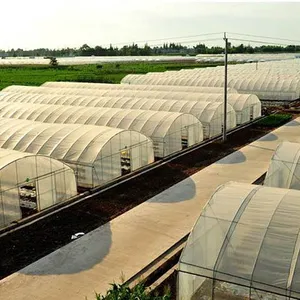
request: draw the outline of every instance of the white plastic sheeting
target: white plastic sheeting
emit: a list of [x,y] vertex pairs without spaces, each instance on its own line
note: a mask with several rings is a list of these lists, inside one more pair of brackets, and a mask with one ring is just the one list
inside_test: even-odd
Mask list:
[[296,143],[287,142],[283,142],[278,145],[274,153],[270,163],[266,177],[264,183],[265,186],[276,187],[291,189],[295,189],[300,190],[300,144]]
[[[177,100],[188,100],[199,101],[203,100],[208,102],[210,98],[212,102],[218,101],[224,101],[224,97],[222,93],[197,93],[191,92],[165,91],[160,91],[126,90],[117,89],[113,90],[105,89],[100,89],[74,88],[76,87],[71,88],[65,87],[65,90],[60,90],[63,88],[61,87],[56,88],[54,86],[52,92],[58,94],[64,93],[65,94],[71,94],[91,96],[112,97],[123,97],[146,98],[158,99]],[[228,93],[228,97],[232,96]],[[237,93],[232,95],[238,95]]]
[[[300,81],[289,78],[281,79],[269,77],[263,74],[261,76],[257,75],[250,78],[240,78],[239,76],[229,77],[228,83],[228,87],[236,89],[240,93],[255,94],[262,100],[286,100],[288,101],[300,98]],[[139,75],[136,80],[130,79],[132,83],[136,84],[159,85],[168,85],[191,86],[201,86],[220,87],[224,86],[224,76],[215,76],[212,74],[206,76],[204,74],[197,76],[197,75],[177,77],[171,76],[155,76]]]
[[[96,97],[112,97],[143,98],[159,99],[172,100],[182,100],[203,101],[220,102],[224,101],[224,96],[220,93],[203,93],[185,92],[163,91],[155,91],[127,90],[123,90],[115,89],[117,90],[101,89],[74,88],[62,87],[54,87],[50,88],[46,87],[25,87],[25,89],[22,87],[18,88],[18,86],[12,86],[12,89],[6,88],[2,93],[9,92],[16,92],[25,93],[29,92],[41,94],[48,94],[71,95],[76,95]],[[228,94],[228,99],[233,95],[239,95],[236,93],[232,94]],[[250,97],[248,95],[244,97]],[[236,97],[232,98],[236,100]]]
[[219,300],[230,299],[300,299],[299,281],[300,277],[300,258],[299,254],[300,244],[300,191],[230,182],[219,187],[212,196],[192,230],[179,262],[178,299],[215,299]]
[[[168,55],[152,56],[87,56],[65,57],[59,57],[57,58],[59,65],[71,65],[94,64],[99,64],[108,62],[166,62],[170,61],[172,62],[176,61],[183,62],[181,61],[194,62],[224,62],[224,54],[199,54],[195,56],[184,56],[180,55],[172,56]],[[296,56],[297,58],[297,53],[257,53],[249,54],[243,53],[233,54],[229,53],[228,56],[228,61],[240,62],[278,60],[293,61]],[[42,57],[8,57],[0,60],[0,65],[20,65],[24,64],[31,65],[49,65],[49,60]]]
[[[228,74],[229,78],[239,76],[242,78],[256,77],[258,78],[262,76],[262,75],[266,75],[270,78],[274,77],[283,78],[299,78],[299,74],[300,74],[299,70],[293,70],[284,67],[279,69],[267,69],[261,68],[261,64],[259,67],[254,65],[241,65],[230,65],[228,68]],[[156,77],[154,76],[160,77],[164,76],[165,77],[175,77],[179,78],[186,77],[196,77],[203,76],[207,77],[208,75],[215,76],[224,76],[224,67],[206,68],[192,69],[186,70],[188,69],[183,69],[179,71],[169,71],[161,73],[157,72],[153,73],[148,73],[143,76],[150,77]]]
[[[218,94],[215,90],[213,93],[209,92],[210,87],[202,87],[208,90],[204,93],[205,89],[200,93],[190,92],[174,91],[170,89],[168,90],[161,90],[157,91],[153,90],[143,90],[129,89],[125,90],[113,87],[121,85],[108,84],[63,82],[48,82],[41,86],[56,88],[75,88],[79,93],[86,94],[109,97],[122,97],[120,96],[129,97],[148,98],[157,99],[201,101],[210,102],[224,102],[223,88],[214,88],[218,90]],[[256,95],[246,94],[229,93],[227,97],[228,103],[232,106],[236,113],[237,125],[253,120],[261,116],[261,103]],[[135,85],[142,87],[154,87],[156,86],[140,85]],[[90,90],[98,90],[97,94],[96,94]],[[164,86],[168,88],[170,86]]]
[[[241,78],[232,78],[228,80],[228,87],[231,87],[235,89],[240,93],[253,94],[257,95],[262,100],[297,100],[300,96],[300,86],[299,82],[292,79],[287,79],[279,80],[275,78],[269,78],[263,75],[260,79],[256,77],[251,79]],[[157,77],[146,77],[135,83],[144,84],[156,84],[192,86],[203,86],[220,87],[224,86],[224,79],[221,75],[216,77],[212,75],[207,77],[203,76],[183,77]]]
[[58,203],[68,199],[77,194],[76,181],[74,171],[65,164],[52,158],[40,155],[36,155],[5,149],[0,149],[0,228],[4,227],[15,221],[22,219],[21,207],[35,211],[39,211]]
[[[83,187],[92,187],[97,186],[122,175],[123,168],[129,167],[129,171],[135,170],[152,162],[154,158],[152,140],[137,132],[101,126],[62,124],[52,124],[21,120],[0,118],[0,148],[2,148],[43,155],[50,156],[66,163],[76,171],[77,177],[77,185]],[[129,165],[124,160],[129,160]]]
[[[228,61],[241,62],[246,62],[267,61],[272,61],[269,63],[274,63],[274,61],[279,60],[284,60],[284,62],[290,62],[286,60],[294,61],[297,54],[293,53],[255,53],[251,54],[247,53],[243,53],[231,54],[232,53],[228,54]],[[201,62],[223,62],[224,60],[224,55],[216,54],[200,54],[196,55],[196,61]]]
[[[150,110],[159,111],[177,112],[190,114],[195,116],[202,123],[204,132],[204,138],[208,138],[220,134],[222,131],[223,113],[224,110],[223,103],[219,102],[212,103],[210,102],[188,101],[174,100],[169,100],[146,98],[122,97],[96,97],[77,95],[59,95],[50,92],[56,89],[52,88],[33,88],[23,89],[23,86],[20,90],[38,91],[41,90],[48,94],[40,93],[35,94],[23,93],[0,93],[0,101],[24,103],[38,103],[47,104],[80,106],[101,107]],[[227,128],[230,129],[236,127],[236,115],[234,110],[229,103],[227,106]],[[62,89],[59,90],[70,90],[70,92],[74,91],[76,94],[78,89]]]
[[[261,103],[259,99],[256,95],[250,94],[229,94],[228,93],[227,98],[228,103],[232,106],[236,113],[236,121],[237,125],[239,125],[253,120],[260,117],[262,108]],[[220,96],[216,101],[223,102],[223,94],[221,98]]]
[[[98,83],[76,82],[47,82],[43,84],[42,83],[41,87],[65,88],[95,89],[98,90],[104,89],[109,90],[131,90],[154,91],[181,92],[196,93],[223,93],[225,88],[213,87],[207,87],[177,86],[155,85],[144,85],[114,84]],[[237,93],[236,89],[228,88],[228,93]]]
[[[274,76],[288,76],[292,75],[296,77],[300,74],[300,60],[290,60],[288,61],[264,62],[259,62],[248,64],[237,64],[228,66],[228,72],[230,76],[235,75],[244,76],[245,74],[248,76],[259,76],[262,74],[266,74],[271,77]],[[203,74],[207,74],[224,75],[224,66],[218,66],[216,67],[188,69],[181,69],[183,70],[173,72],[169,71],[161,73],[146,73],[149,74],[162,74],[167,75],[171,74],[180,76],[184,74],[187,75]]]
[[[179,61],[194,62],[197,57],[190,56],[186,56],[178,55],[174,56],[166,55],[155,56],[151,55],[152,56],[85,56],[63,57],[58,57],[57,60],[60,65],[74,65],[93,64],[97,64],[119,62],[155,62],[170,62]],[[50,60],[42,57],[25,57],[8,57],[0,60],[0,65],[49,65]]]
[[[262,82],[266,79],[274,81],[288,80],[292,80],[296,82],[299,81],[300,77],[299,74],[295,74],[277,73],[261,71],[256,73],[248,72],[246,71],[237,70],[233,71],[229,71],[228,78],[229,81],[233,79],[233,80],[237,79],[254,80],[258,80]],[[164,74],[164,75],[157,73],[156,76],[152,75],[146,75],[149,77],[160,78],[161,76],[170,78],[185,79],[193,79],[197,78],[204,79],[209,79],[211,78],[224,80],[224,71],[220,72],[209,70],[205,72],[195,72],[191,73],[183,72],[178,72],[174,74]]]
[[78,124],[106,126],[137,131],[148,137],[153,141],[154,147],[154,155],[157,157],[163,157],[200,142],[203,140],[203,130],[202,125],[198,119],[192,115],[187,114],[159,111],[151,111],[108,108],[90,107],[68,106],[54,105],[18,103],[12,103],[0,101],[0,117],[31,120],[47,123]]
[[[224,95],[216,93],[187,93],[177,92],[155,91],[137,91],[129,90],[131,91],[115,90],[110,91],[108,90],[101,90],[101,96],[106,97],[126,97],[159,99],[172,100],[196,101],[205,102],[224,102]],[[227,99],[228,103],[232,106],[236,113],[236,121],[237,125],[244,123],[257,118],[261,116],[261,103],[259,99],[256,95],[246,94],[240,94],[234,93],[227,95]]]

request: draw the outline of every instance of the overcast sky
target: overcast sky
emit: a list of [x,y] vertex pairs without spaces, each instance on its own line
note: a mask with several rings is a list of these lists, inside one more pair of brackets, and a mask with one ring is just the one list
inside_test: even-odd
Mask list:
[[[91,46],[121,43],[128,43],[174,37],[199,35],[207,33],[224,32],[224,31],[276,37],[300,40],[300,2],[266,2],[262,3],[254,1],[250,2],[208,2],[185,0],[178,1],[164,0],[139,1],[127,0],[54,0],[49,1],[27,0],[16,0],[12,1],[1,1],[1,11],[0,26],[1,30],[0,49],[22,48],[27,49],[44,47],[49,48],[79,47],[85,43]],[[220,34],[215,36],[206,36],[194,38],[187,38],[186,41],[193,41],[222,37]],[[157,44],[161,42],[149,42],[149,44]],[[206,44],[220,43],[212,41]],[[184,40],[177,39],[178,43]]]

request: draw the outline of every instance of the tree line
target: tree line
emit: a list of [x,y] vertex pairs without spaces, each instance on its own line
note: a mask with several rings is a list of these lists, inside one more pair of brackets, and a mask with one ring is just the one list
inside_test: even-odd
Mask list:
[[[84,56],[140,56],[163,55],[186,55],[209,54],[220,54],[224,52],[224,48],[217,46],[209,46],[200,43],[194,46],[185,46],[178,43],[164,43],[163,45],[150,47],[149,45],[139,46],[134,43],[131,45],[126,45],[122,47],[115,47],[112,45],[105,47],[100,46],[90,47],[89,45],[85,44],[78,48],[69,48],[55,49],[41,48],[30,50],[24,50],[20,48],[7,50],[0,50],[0,57],[4,58],[7,57],[34,57],[38,56],[43,57],[61,57]],[[241,44],[237,46],[232,45],[229,43],[228,53],[293,53],[300,52],[300,45],[296,45],[280,46],[272,45],[254,46]]]

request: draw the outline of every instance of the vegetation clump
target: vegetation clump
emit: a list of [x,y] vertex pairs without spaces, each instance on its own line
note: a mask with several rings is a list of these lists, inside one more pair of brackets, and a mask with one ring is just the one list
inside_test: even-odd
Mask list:
[[258,122],[257,123],[258,126],[267,127],[277,127],[284,124],[289,121],[291,120],[292,116],[291,114],[272,114],[263,119]]
[[96,293],[96,300],[170,300],[170,294],[167,290],[163,296],[155,295],[151,295],[153,294],[148,292],[146,288],[142,283],[137,284],[135,287],[131,288],[127,285],[121,284],[117,284],[113,283],[115,284],[111,284],[111,288],[107,291],[106,295],[101,295]]
[[50,57],[50,63],[49,61],[50,66],[54,67],[58,66],[58,62],[56,58],[57,57]]

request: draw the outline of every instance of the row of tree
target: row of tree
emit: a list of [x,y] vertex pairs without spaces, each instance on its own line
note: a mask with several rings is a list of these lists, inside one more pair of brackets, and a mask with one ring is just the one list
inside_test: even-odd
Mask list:
[[[54,49],[42,48],[30,50],[16,49],[12,49],[7,51],[3,50],[0,50],[0,57],[29,57],[33,56],[50,57],[90,56],[140,56],[163,55],[185,55],[208,54],[223,54],[224,48],[216,46],[212,46],[210,47],[200,43],[195,46],[184,46],[179,43],[165,43],[161,46],[157,46],[151,47],[146,44],[143,46],[139,46],[134,43],[131,45],[127,45],[120,48],[111,46],[107,47],[98,46],[92,47],[86,44],[85,44],[78,48],[72,48]],[[273,45],[265,45],[257,47],[253,47],[250,45],[241,44],[237,46],[229,45],[229,53],[291,53],[300,52],[300,45],[279,46]]]

